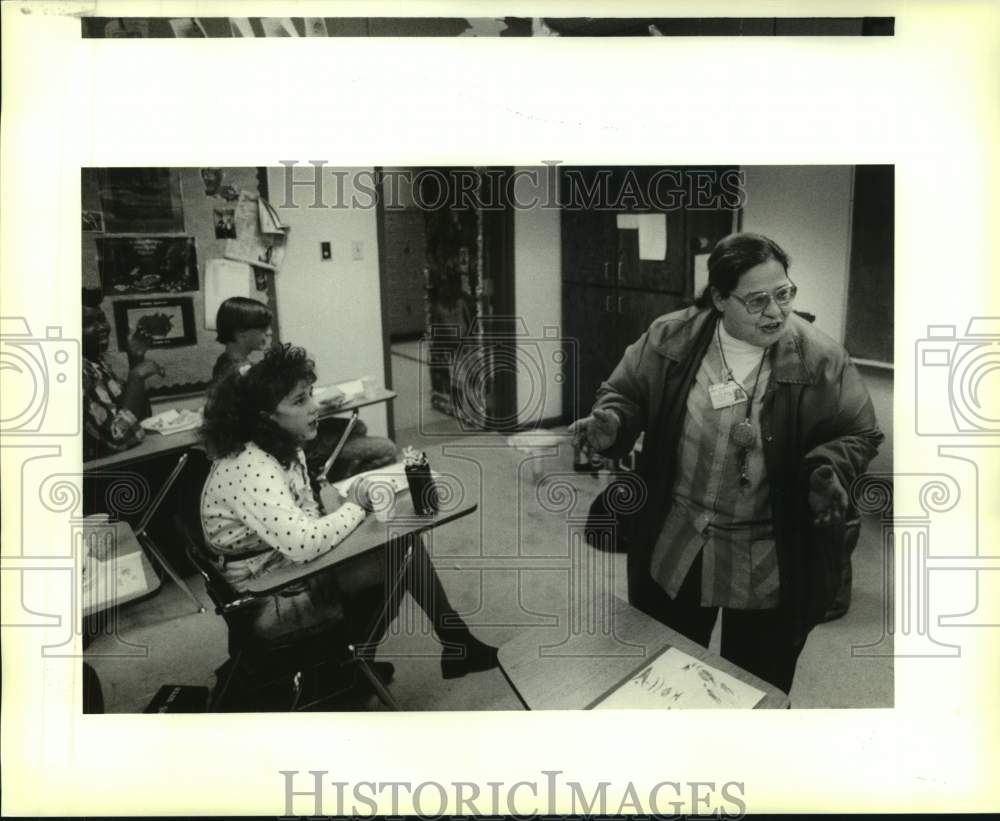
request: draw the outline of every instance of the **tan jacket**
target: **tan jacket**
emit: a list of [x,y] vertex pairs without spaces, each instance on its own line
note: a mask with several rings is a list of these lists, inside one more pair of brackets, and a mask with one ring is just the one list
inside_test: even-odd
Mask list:
[[[788,616],[789,640],[800,644],[832,600],[846,553],[835,547],[857,536],[856,527],[813,528],[806,500],[809,474],[820,464],[830,465],[847,491],[864,471],[885,437],[878,428],[868,391],[845,349],[799,316],[791,314],[786,332],[771,351],[771,375],[761,411],[761,435],[768,475],[778,555],[783,608]],[[606,455],[621,456],[631,449],[640,432],[646,432],[638,470],[648,492],[646,504],[628,520],[624,535],[629,549],[629,599],[640,608],[649,580],[649,554],[669,511],[678,444],[687,395],[704,353],[713,338],[715,312],[694,307],[657,318],[645,334],[627,348],[621,361],[599,391],[595,408],[615,410],[623,422],[618,439]]]

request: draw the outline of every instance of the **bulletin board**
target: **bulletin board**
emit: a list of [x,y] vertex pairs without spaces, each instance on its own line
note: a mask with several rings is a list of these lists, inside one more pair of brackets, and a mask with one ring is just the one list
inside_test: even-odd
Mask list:
[[[88,168],[82,170],[82,285],[104,289],[102,308],[114,329],[106,361],[122,376],[128,371],[117,324],[142,312],[145,305],[161,306],[153,315],[174,320],[164,344],[155,346],[149,355],[163,366],[167,376],[149,380],[151,397],[202,392],[209,384],[214,363],[225,347],[215,339],[214,316],[206,318],[206,265],[224,258],[228,243],[237,242],[240,193],[267,197],[265,172],[256,168]],[[260,268],[250,282],[250,295],[268,305],[274,315],[274,338],[279,339],[273,270]]]

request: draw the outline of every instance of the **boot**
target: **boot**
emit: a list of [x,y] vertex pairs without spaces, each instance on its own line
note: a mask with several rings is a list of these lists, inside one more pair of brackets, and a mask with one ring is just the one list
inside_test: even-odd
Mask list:
[[[443,678],[448,679],[459,678],[469,673],[493,669],[499,666],[497,648],[478,640],[460,620],[456,626],[443,627],[436,630],[438,637],[442,643],[441,669]],[[453,621],[458,615],[453,614]]]

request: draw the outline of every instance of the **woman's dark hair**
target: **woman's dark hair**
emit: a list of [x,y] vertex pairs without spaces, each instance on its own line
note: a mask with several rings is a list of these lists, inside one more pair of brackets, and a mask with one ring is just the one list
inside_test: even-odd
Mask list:
[[300,382],[314,383],[316,379],[314,363],[303,348],[286,343],[270,348],[261,360],[243,373],[235,369],[213,386],[208,395],[201,432],[211,458],[215,459],[237,454],[251,441],[273,456],[287,469],[294,461],[300,443],[275,423],[269,416],[284,397],[288,396]]
[[222,302],[218,309],[216,316],[217,342],[227,344],[233,341],[237,332],[245,330],[261,330],[267,328],[272,322],[272,313],[267,306],[256,300],[238,296],[229,298]]
[[698,297],[695,303],[699,308],[714,307],[711,294],[712,288],[716,289],[722,297],[728,296],[737,286],[740,277],[750,269],[771,260],[779,262],[787,272],[790,265],[790,257],[776,242],[762,235],[751,233],[736,233],[728,236],[719,241],[709,256],[708,265],[709,275],[708,284]]

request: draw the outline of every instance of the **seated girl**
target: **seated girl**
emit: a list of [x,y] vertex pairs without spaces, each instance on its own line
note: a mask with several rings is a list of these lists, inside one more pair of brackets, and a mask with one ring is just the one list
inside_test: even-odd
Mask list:
[[[213,462],[201,499],[201,516],[205,537],[211,549],[222,556],[222,573],[235,589],[244,589],[248,580],[297,562],[307,562],[333,549],[363,521],[371,507],[369,499],[370,481],[360,480],[353,483],[350,498],[332,511],[324,511],[307,474],[303,445],[316,437],[318,429],[318,405],[313,397],[314,365],[303,349],[284,344],[270,348],[262,360],[241,374],[235,371],[214,387],[206,407],[203,434]],[[477,640],[452,607],[420,538],[411,541],[413,556],[398,591],[389,602],[386,625],[395,617],[404,590],[408,590],[430,619],[437,637],[448,646],[441,662],[445,679],[496,666],[496,649]],[[352,572],[353,584],[364,578],[370,591],[389,591],[387,568],[400,567],[405,546],[398,541],[365,555],[369,572]],[[336,574],[324,574],[330,580],[318,595],[324,597],[340,595]]]
[[[216,320],[217,340],[227,346],[214,365],[212,383],[218,382],[233,369],[244,373],[251,365],[250,354],[270,347],[272,314],[266,305],[253,299],[242,297],[232,297],[225,300],[218,309]],[[394,442],[384,437],[369,437],[364,422],[359,419],[352,430],[327,478],[331,481],[337,481],[352,475],[392,464],[398,460],[399,454]],[[320,421],[317,435],[304,445],[310,476],[315,478],[340,439],[349,422],[343,418],[330,417]]]

